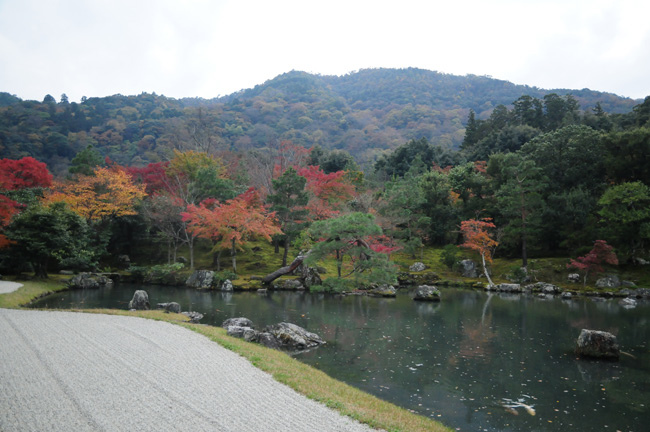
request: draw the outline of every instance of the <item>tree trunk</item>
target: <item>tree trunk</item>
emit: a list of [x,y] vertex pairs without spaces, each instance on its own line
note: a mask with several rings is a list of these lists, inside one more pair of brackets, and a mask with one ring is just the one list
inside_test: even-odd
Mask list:
[[288,235],[287,235],[284,240],[284,248],[282,264],[283,267],[287,265],[288,249],[289,251],[290,239]]
[[43,259],[42,261],[35,263],[34,268],[35,273],[35,277],[41,279],[47,279],[48,277],[47,271],[48,263],[49,259]]
[[522,244],[522,267],[527,268],[528,261],[527,258],[527,247],[526,224],[525,198],[524,192],[521,195],[521,208],[522,230],[521,236]]
[[[277,254],[279,253],[279,240],[277,237],[273,237],[274,253]],[[285,264],[284,264],[282,265],[287,265]]]
[[307,258],[311,251],[308,252],[295,258],[291,264],[287,266],[281,268],[272,273],[271,273],[261,279],[263,284],[268,284],[280,277],[284,275],[288,274],[292,272],[301,265],[302,265],[304,260]]
[[236,273],[237,273],[236,259],[236,254],[235,239],[233,239],[232,242],[232,247],[231,252],[232,262],[233,272]]
[[481,252],[482,263],[484,271],[484,273],[488,281],[489,285],[489,287],[493,287],[494,285],[489,275],[489,273],[486,266],[485,255],[482,253]]

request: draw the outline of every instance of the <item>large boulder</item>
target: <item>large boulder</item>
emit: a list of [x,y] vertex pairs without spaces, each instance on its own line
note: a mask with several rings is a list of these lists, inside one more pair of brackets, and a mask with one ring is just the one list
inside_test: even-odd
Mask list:
[[223,283],[221,287],[221,290],[224,291],[233,291],[234,289],[232,282],[228,279],[226,279]]
[[302,283],[299,279],[284,279],[278,282],[278,284],[274,285],[274,288],[281,290],[304,290],[305,288]]
[[627,309],[636,307],[637,306],[637,302],[635,299],[631,298],[627,297],[629,298],[625,298],[620,301],[619,302],[620,305]]
[[586,357],[609,359],[618,359],[620,355],[620,349],[616,337],[612,334],[607,332],[594,330],[582,329],[576,344],[576,354]]
[[222,323],[222,327],[227,329],[227,328],[231,326],[247,327],[254,328],[253,323],[250,319],[243,317],[236,317],[234,318],[230,318],[226,320]]
[[409,267],[409,271],[414,272],[420,272],[425,270],[426,268],[426,266],[421,262],[416,262]]
[[604,276],[606,277],[601,278],[596,281],[596,287],[601,288],[617,288],[621,286],[621,282],[619,277],[615,275],[608,275]]
[[562,293],[562,289],[555,285],[549,283],[543,282],[537,282],[537,283],[526,285],[525,288],[527,291],[536,292],[540,292],[546,294],[550,294],[554,295]]
[[319,270],[316,268],[303,265],[300,268],[300,279],[303,285],[308,289],[312,286],[322,285],[322,280],[319,273]]
[[421,285],[415,290],[415,294],[413,300],[418,301],[428,301],[437,302],[441,301],[440,292],[437,287],[425,285]]
[[131,301],[130,301],[128,306],[130,310],[149,310],[150,308],[149,300],[147,292],[143,290],[136,290]]
[[368,294],[372,296],[381,297],[396,297],[397,292],[395,288],[394,287],[390,285],[385,284],[374,288],[369,291]]
[[478,267],[474,261],[467,259],[459,262],[461,274],[463,277],[470,278],[477,278],[479,275]]
[[303,328],[291,323],[282,322],[265,328],[264,332],[272,335],[278,341],[280,348],[291,350],[302,350],[316,347],[325,343],[317,334],[309,332]]
[[175,302],[169,302],[167,303],[159,303],[157,304],[157,308],[166,310],[165,311],[165,312],[172,313],[181,313],[181,307],[179,303]]
[[186,312],[182,312],[182,314],[188,317],[191,323],[199,323],[199,321],[203,318],[203,314],[200,313],[195,311],[184,311]]
[[510,283],[501,283],[488,288],[488,290],[492,290],[501,292],[510,293],[521,293],[522,289],[520,284]]
[[214,272],[209,270],[195,270],[190,277],[186,280],[185,285],[191,288],[202,289],[211,289],[214,279]]
[[580,274],[576,273],[569,273],[567,277],[568,281],[572,283],[578,283],[580,280],[581,279]]
[[73,289],[96,289],[113,286],[113,280],[106,276],[101,274],[93,273],[81,273],[71,278],[68,282],[68,286]]

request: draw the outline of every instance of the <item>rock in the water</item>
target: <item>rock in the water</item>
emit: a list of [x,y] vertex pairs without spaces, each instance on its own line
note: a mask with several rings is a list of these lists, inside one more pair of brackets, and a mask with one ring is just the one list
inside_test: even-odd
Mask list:
[[369,293],[370,295],[380,297],[396,297],[397,292],[395,288],[393,286],[389,285],[381,285],[377,287],[370,290]]
[[617,288],[621,286],[621,282],[618,276],[614,275],[608,275],[604,277],[599,279],[598,279],[596,283],[596,287],[601,288]]
[[477,266],[475,262],[471,260],[468,259],[460,261],[461,276],[468,278],[477,278],[479,274]]
[[278,340],[275,336],[270,333],[266,332],[258,332],[256,342],[268,348],[276,349],[280,349],[280,344]]
[[637,298],[641,298],[645,297],[646,298],[650,297],[650,288],[639,288],[637,289],[636,290],[636,296]]
[[563,292],[561,296],[562,299],[572,299],[572,293],[570,292]]
[[232,325],[226,328],[228,335],[233,337],[242,338],[248,341],[255,341],[257,336],[259,332],[249,327],[245,327]]
[[527,291],[536,292],[540,292],[546,294],[550,294],[554,295],[559,294],[563,291],[561,288],[555,285],[549,283],[543,282],[536,282],[538,283],[526,285],[525,288]]
[[568,275],[568,280],[569,282],[576,283],[580,281],[580,275],[577,273],[572,273]]
[[233,291],[233,286],[232,282],[228,279],[226,279],[223,283],[221,287],[221,290],[224,291]]
[[203,314],[200,313],[195,311],[184,311],[186,312],[182,312],[182,314],[187,316],[190,320],[191,323],[199,323],[199,321],[203,318]]
[[263,331],[270,334],[276,338],[280,347],[284,349],[293,350],[302,350],[312,348],[326,343],[317,334],[309,332],[295,324],[282,322],[268,327]]
[[420,272],[425,270],[426,268],[426,266],[421,262],[417,262],[415,263],[409,267],[409,270],[412,272]]
[[113,287],[113,281],[109,278],[107,276],[95,273],[81,273],[71,278],[68,282],[68,286],[73,289],[96,289],[104,287]]
[[631,298],[624,298],[618,303],[621,305],[626,308],[633,308],[637,306],[637,302],[635,299]]
[[159,309],[163,309],[167,312],[172,313],[181,313],[181,307],[179,303],[175,302],[170,302],[168,303],[158,303],[157,306]]
[[501,283],[491,287],[492,288],[488,287],[489,290],[495,290],[500,292],[513,293],[521,293],[522,289],[520,284]]
[[417,301],[428,301],[437,302],[441,300],[440,293],[437,287],[425,285],[420,285],[415,291],[415,295],[413,299]]
[[252,328],[254,327],[253,323],[250,319],[243,317],[234,317],[236,318],[232,318],[225,320],[222,324],[222,328],[227,328],[231,326],[248,327]]
[[597,296],[594,297],[593,296],[591,300],[594,302],[604,302],[607,300],[603,297]]
[[201,289],[208,289],[212,288],[214,277],[214,272],[209,270],[195,270],[192,274],[187,280],[185,285],[192,288]]
[[142,310],[149,310],[150,308],[149,300],[147,292],[143,290],[136,290],[133,297],[129,304],[129,309]]
[[616,336],[608,332],[584,329],[583,328],[577,340],[576,350],[576,354],[588,357],[612,359],[618,359],[620,355],[620,351]]

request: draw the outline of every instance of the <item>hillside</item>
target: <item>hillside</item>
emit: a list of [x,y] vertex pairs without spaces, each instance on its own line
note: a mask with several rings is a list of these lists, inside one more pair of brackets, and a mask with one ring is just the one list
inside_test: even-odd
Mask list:
[[599,102],[606,113],[627,113],[640,101],[596,91],[563,89],[545,90],[486,77],[470,76],[462,77],[418,69],[368,69],[342,76],[323,76],[294,71],[286,73],[253,88],[224,97],[210,100],[195,98],[176,99],[145,93],[135,96],[114,96],[84,99],[81,103],[70,102],[64,97],[58,102],[48,94],[42,102],[21,100],[7,93],[0,93],[0,157],[17,159],[28,155],[44,161],[55,174],[65,173],[70,161],[78,151],[92,144],[102,154],[122,164],[139,165],[166,159],[173,148],[198,148],[211,151],[220,150],[241,151],[275,145],[285,140],[307,147],[319,144],[322,148],[347,150],[361,162],[374,160],[383,150],[393,149],[411,139],[425,138],[437,145],[457,149],[464,137],[464,128],[470,109],[475,111],[478,119],[485,119],[498,104],[509,105],[523,94],[541,98],[549,93],[572,94],[584,110],[590,110]]

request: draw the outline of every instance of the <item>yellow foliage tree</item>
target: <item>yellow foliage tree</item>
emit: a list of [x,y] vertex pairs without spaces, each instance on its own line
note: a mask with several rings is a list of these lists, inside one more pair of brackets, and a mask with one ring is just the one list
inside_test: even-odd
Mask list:
[[136,214],[135,204],[146,196],[145,185],[135,185],[128,173],[118,167],[99,167],[94,169],[94,176],[77,176],[75,180],[55,183],[44,199],[45,204],[56,202],[65,202],[75,212],[89,221],[99,221],[114,217],[118,217]]

